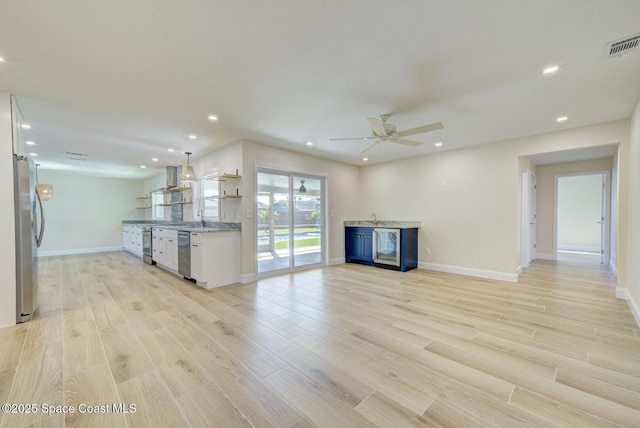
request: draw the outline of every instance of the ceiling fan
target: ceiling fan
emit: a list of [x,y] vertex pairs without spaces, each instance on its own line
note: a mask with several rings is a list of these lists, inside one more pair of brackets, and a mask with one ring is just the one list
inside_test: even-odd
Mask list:
[[328,140],[333,141],[356,140],[375,140],[359,152],[363,153],[371,149],[381,142],[387,141],[415,147],[421,145],[422,142],[404,139],[403,137],[444,129],[444,125],[440,122],[430,124],[402,131],[397,131],[396,125],[387,122],[391,114],[385,114],[378,117],[372,118],[367,118],[372,129],[372,135],[365,137],[341,138],[333,138]]

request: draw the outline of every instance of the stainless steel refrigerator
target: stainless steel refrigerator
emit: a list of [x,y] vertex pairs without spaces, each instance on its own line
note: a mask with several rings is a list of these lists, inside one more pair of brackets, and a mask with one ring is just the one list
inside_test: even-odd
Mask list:
[[16,289],[17,302],[16,303],[17,323],[28,321],[38,307],[38,292],[36,248],[41,245],[45,223],[42,201],[36,187],[36,174],[34,161],[26,157],[14,155],[14,183],[16,235],[16,274],[17,278]]

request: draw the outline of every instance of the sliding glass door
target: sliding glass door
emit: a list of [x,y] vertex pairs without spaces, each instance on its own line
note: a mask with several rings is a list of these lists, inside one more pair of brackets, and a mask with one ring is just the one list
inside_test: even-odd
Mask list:
[[323,208],[324,178],[309,175],[259,168],[257,172],[257,193],[256,197],[258,265],[258,274],[276,271],[289,271],[304,266],[321,265],[323,260],[323,239],[324,233]]

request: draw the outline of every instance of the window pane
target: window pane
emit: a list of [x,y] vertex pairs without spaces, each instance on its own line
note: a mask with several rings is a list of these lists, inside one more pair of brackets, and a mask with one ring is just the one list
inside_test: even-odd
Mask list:
[[219,220],[219,201],[218,197],[219,193],[219,181],[215,179],[218,174],[213,174],[201,178],[198,182],[198,185],[201,203],[200,205],[203,211],[205,218]]

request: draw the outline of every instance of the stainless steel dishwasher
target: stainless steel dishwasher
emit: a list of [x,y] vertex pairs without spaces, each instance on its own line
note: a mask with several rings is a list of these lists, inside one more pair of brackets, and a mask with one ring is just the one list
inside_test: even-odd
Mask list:
[[180,275],[187,279],[191,279],[190,240],[190,232],[179,230],[178,233],[178,270]]

